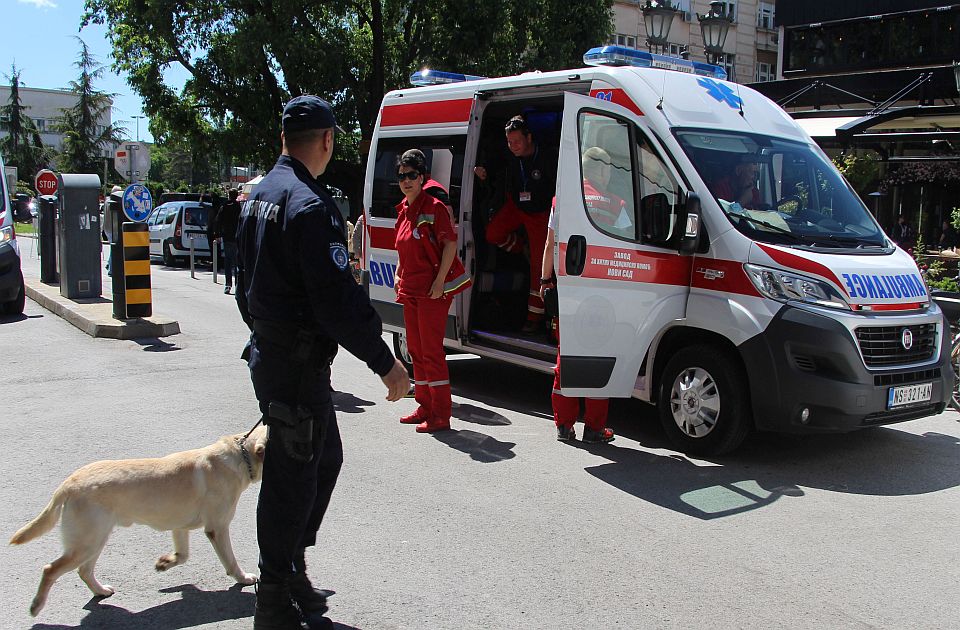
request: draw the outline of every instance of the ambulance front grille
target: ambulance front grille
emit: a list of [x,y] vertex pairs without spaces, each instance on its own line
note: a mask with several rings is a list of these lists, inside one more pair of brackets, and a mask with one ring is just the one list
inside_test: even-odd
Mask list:
[[[865,363],[868,367],[887,367],[920,363],[931,359],[936,351],[937,327],[934,323],[906,326],[883,326],[859,327],[854,331]],[[904,342],[904,330],[909,330],[910,347],[906,348]]]

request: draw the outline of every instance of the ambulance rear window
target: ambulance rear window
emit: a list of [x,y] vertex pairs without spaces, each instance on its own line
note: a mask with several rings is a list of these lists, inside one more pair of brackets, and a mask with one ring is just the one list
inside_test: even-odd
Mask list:
[[382,139],[377,144],[373,180],[372,201],[370,211],[371,217],[388,218],[396,218],[396,207],[403,199],[396,176],[399,157],[407,150],[417,148],[425,154],[431,178],[439,183],[447,190],[455,218],[459,218],[459,212],[465,144],[465,136],[421,136],[415,137]]

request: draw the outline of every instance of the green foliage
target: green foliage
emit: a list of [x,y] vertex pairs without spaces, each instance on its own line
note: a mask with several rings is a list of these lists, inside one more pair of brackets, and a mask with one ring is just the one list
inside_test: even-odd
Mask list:
[[851,153],[837,156],[832,161],[858,194],[862,197],[877,187],[879,178],[879,162],[868,156],[861,156]]
[[922,236],[918,236],[914,252],[914,258],[918,266],[923,272],[924,277],[929,288],[948,291],[955,291],[960,292],[960,287],[954,277],[946,276],[947,272],[946,266],[943,260],[937,257],[929,257],[925,255],[925,244]]
[[[129,0],[85,0],[85,23],[105,24],[113,51],[114,67],[127,74],[130,85],[143,97],[153,133],[155,121],[171,134],[194,144],[207,140],[206,150],[262,166],[272,165],[280,149],[280,112],[291,94],[314,93],[330,99],[347,134],[337,138],[337,151],[325,179],[355,197],[362,186],[362,152],[371,136],[383,96],[388,90],[407,85],[407,76],[424,66],[495,76],[534,70],[544,71],[582,66],[582,52],[608,39],[612,27],[611,0],[584,0],[575,4],[558,0],[422,0],[418,3],[398,0],[331,0],[323,3],[292,0],[253,3],[248,0],[154,0],[134,3]],[[175,65],[184,68],[189,76],[180,94],[165,82],[164,72]]]
[[113,95],[96,89],[93,82],[102,76],[104,68],[90,52],[84,41],[78,38],[81,49],[74,65],[81,71],[76,81],[70,81],[70,91],[76,95],[77,101],[73,107],[62,110],[62,116],[56,130],[64,135],[63,149],[58,158],[58,167],[64,172],[101,174],[105,150],[122,141],[122,132],[118,124],[100,125],[101,119],[108,119]]
[[36,195],[36,194],[31,183],[21,180],[17,180],[15,193],[24,193],[32,196]]
[[960,230],[960,208],[956,207],[951,210],[951,224],[955,229]]
[[35,123],[26,113],[29,108],[22,105],[19,93],[19,89],[22,84],[20,77],[22,72],[13,64],[9,75],[5,75],[9,82],[10,96],[7,105],[0,106],[0,129],[8,134],[0,142],[0,150],[3,154],[6,164],[18,167],[18,174],[32,179],[35,174],[44,167],[51,157],[53,151],[43,146],[41,134]]

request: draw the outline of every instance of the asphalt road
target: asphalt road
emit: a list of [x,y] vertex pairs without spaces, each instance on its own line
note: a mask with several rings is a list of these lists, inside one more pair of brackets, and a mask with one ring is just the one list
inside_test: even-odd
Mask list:
[[[419,435],[396,419],[414,408],[413,400],[385,403],[383,384],[356,359],[342,352],[335,364],[335,383],[346,462],[317,547],[308,554],[310,573],[320,585],[337,590],[330,612],[341,628],[380,629],[409,628],[958,628],[960,620],[960,415],[949,411],[937,417],[847,435],[806,438],[758,436],[733,456],[715,460],[691,459],[669,449],[650,409],[635,401],[615,401],[610,410],[615,443],[591,446],[556,443],[550,418],[549,377],[467,356],[450,357],[456,430],[435,436]],[[187,270],[153,266],[155,311],[178,318],[183,334],[164,339],[125,341],[93,339],[28,300],[25,317],[0,319],[0,425],[5,433],[0,464],[0,529],[8,537],[41,510],[60,481],[75,469],[94,460],[156,456],[209,444],[224,434],[246,431],[257,418],[255,400],[240,352],[246,333],[232,300],[206,273],[191,281]],[[119,591],[111,599],[94,599],[75,573],[60,578],[38,619],[26,613],[44,564],[60,555],[56,531],[21,547],[0,546],[4,608],[0,628],[240,629],[252,627],[254,590],[233,586],[202,534],[194,533],[189,563],[160,574],[152,569],[157,556],[172,549],[169,534],[138,526],[116,529],[98,564],[97,575]],[[255,487],[242,496],[232,528],[234,549],[245,570],[256,571]]]

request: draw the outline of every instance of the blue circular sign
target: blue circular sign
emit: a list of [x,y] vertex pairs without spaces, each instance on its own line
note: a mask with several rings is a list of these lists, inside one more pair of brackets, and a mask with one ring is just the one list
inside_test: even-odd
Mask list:
[[125,190],[122,197],[122,208],[124,213],[129,220],[136,222],[144,222],[150,214],[153,208],[153,203],[152,196],[148,189],[142,184],[131,184]]

